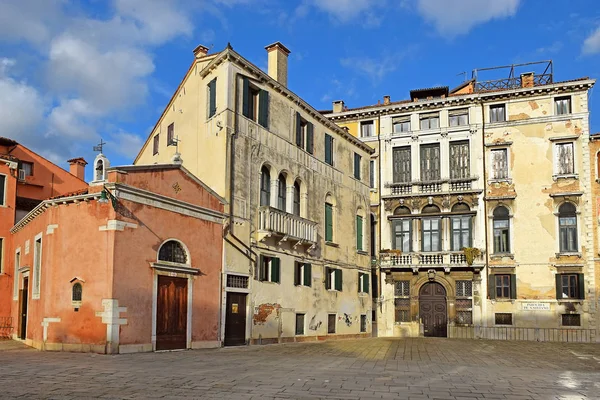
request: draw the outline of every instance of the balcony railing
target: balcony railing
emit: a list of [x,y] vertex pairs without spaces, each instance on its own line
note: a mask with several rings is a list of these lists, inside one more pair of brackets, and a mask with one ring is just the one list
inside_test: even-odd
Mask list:
[[427,194],[472,191],[477,189],[476,184],[475,184],[479,177],[473,176],[472,177],[453,179],[444,179],[433,181],[394,182],[389,182],[385,184],[385,188],[389,189],[386,195],[399,196],[409,195],[414,193]]
[[307,242],[312,244],[317,242],[317,223],[283,211],[268,206],[264,206],[259,209],[259,228],[260,240],[273,235],[281,236],[283,241],[288,239],[298,241]]
[[467,265],[466,260],[466,255],[462,252],[421,252],[417,253],[380,253],[380,262],[382,267],[429,267],[463,267]]

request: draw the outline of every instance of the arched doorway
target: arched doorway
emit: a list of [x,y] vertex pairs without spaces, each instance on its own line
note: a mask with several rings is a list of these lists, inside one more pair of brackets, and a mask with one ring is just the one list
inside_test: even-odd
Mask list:
[[419,294],[419,305],[420,317],[424,326],[424,336],[435,337],[447,337],[447,312],[446,291],[441,284],[434,282],[428,282],[421,287]]

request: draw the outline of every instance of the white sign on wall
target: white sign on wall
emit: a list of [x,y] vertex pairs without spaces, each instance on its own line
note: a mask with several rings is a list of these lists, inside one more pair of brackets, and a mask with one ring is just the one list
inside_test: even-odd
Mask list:
[[522,310],[525,311],[550,311],[550,303],[540,302],[523,302],[522,305]]

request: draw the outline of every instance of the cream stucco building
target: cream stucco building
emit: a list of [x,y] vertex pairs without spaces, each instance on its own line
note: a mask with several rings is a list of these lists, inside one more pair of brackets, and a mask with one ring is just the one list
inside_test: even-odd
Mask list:
[[328,337],[371,336],[371,296],[369,244],[369,161],[372,149],[323,116],[287,87],[287,57],[290,51],[279,42],[266,47],[268,55],[268,75],[229,47],[209,56],[207,47],[199,46],[192,64],[137,157],[135,164],[163,163],[180,158],[185,167],[230,203],[226,207],[228,219],[224,233],[224,252],[222,282],[222,324],[221,337],[225,344],[264,343],[309,340]]
[[594,265],[590,177],[588,92],[595,82],[587,78],[554,83],[550,65],[542,64],[541,71],[519,73],[519,66],[510,67],[507,78],[483,80],[474,73],[473,79],[452,90],[442,87],[413,90],[410,99],[392,102],[388,96],[378,105],[349,109],[341,102],[334,102],[329,118],[375,149],[371,199],[378,255],[375,271],[378,284],[374,289],[378,334],[384,336],[456,336],[548,340],[550,335],[576,335],[575,340],[594,340],[595,312]]

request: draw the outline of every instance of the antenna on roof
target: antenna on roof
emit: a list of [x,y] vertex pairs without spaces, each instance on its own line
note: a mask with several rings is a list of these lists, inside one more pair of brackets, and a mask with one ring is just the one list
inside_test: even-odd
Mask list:
[[467,80],[466,77],[467,72],[465,71],[463,72],[461,72],[456,75],[456,76],[463,75],[463,81],[466,81]]

